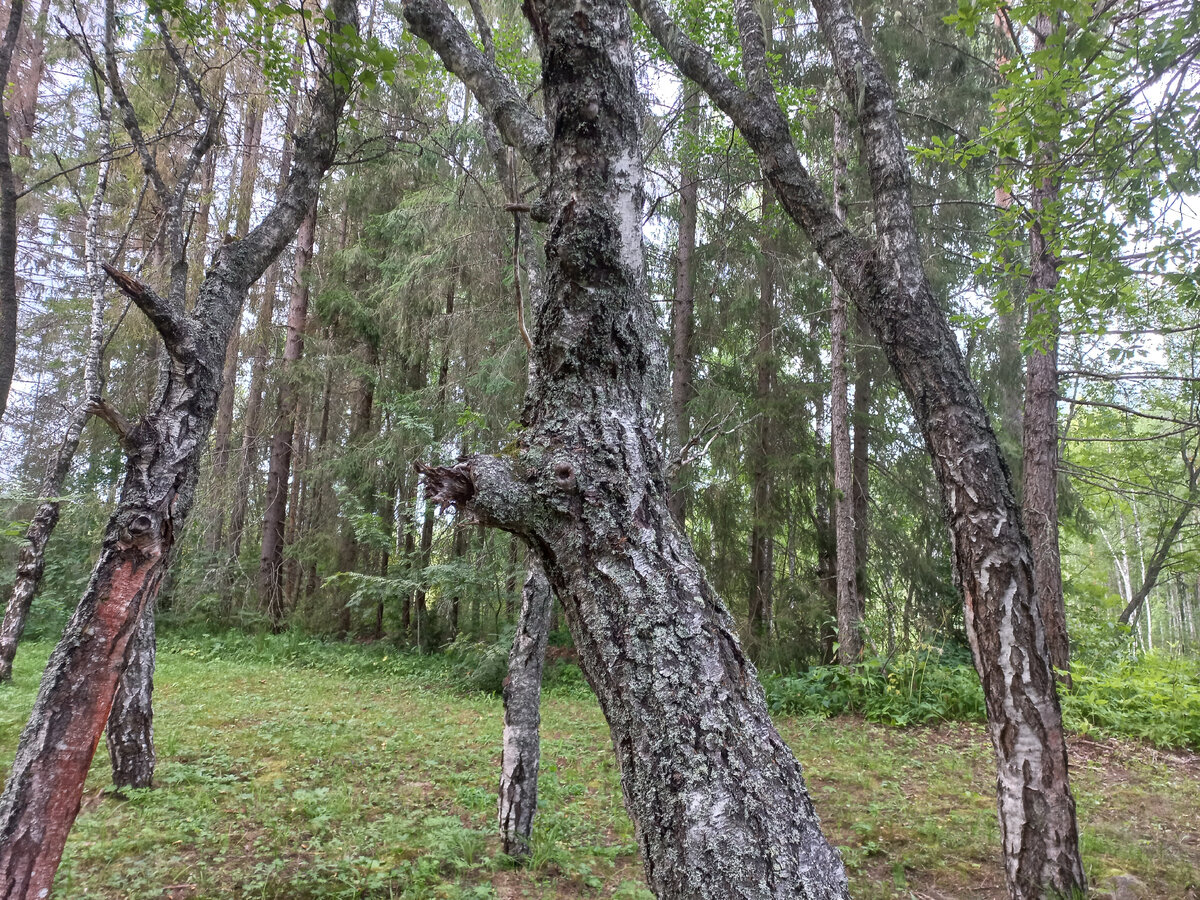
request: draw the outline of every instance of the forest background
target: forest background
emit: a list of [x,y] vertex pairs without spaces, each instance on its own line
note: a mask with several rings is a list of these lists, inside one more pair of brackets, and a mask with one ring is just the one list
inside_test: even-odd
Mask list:
[[[1059,539],[1070,678],[1063,700],[1068,727],[1086,733],[1138,737],[1160,747],[1200,749],[1200,578],[1195,507],[1200,498],[1196,222],[1200,13],[1194,3],[918,6],[903,10],[860,4],[868,39],[895,85],[905,138],[912,149],[924,264],[984,398],[1018,490],[1050,459],[1053,505],[1040,511]],[[380,1],[362,15],[370,65],[344,125],[337,163],[291,247],[250,291],[224,365],[225,384],[192,513],[156,608],[160,630],[173,635],[288,632],[448,657],[459,682],[498,692],[520,604],[526,552],[517,539],[434,508],[412,466],[505,451],[514,443],[528,371],[523,304],[538,277],[537,228],[508,207],[536,191],[513,157],[499,167],[479,105],[403,27],[399,9]],[[892,725],[983,719],[937,486],[909,407],[883,356],[802,237],[788,226],[744,139],[638,30],[648,279],[673,372],[660,423],[672,466],[674,505],[711,580],[730,606],[778,713],[855,713]],[[221,111],[175,218],[150,170],[173,192],[202,117],[145,7],[115,5],[116,54],[143,137],[129,136],[89,71],[104,29],[102,9],[40,0],[16,40],[6,106],[17,215],[19,312],[13,382],[2,424],[5,566],[12,573],[39,501],[54,497],[61,510],[24,635],[54,640],[83,592],[126,465],[108,415],[91,408],[65,466],[60,449],[97,378],[108,408],[134,420],[155,401],[159,352],[155,328],[116,291],[98,301],[88,274],[98,260],[143,277],[169,267],[171,228],[181,228],[194,286],[225,239],[244,237],[281,190],[306,71],[304,14],[276,4],[224,4],[209,18],[182,3],[158,5]],[[866,172],[811,11],[764,6],[776,83],[796,140],[857,230],[873,228]],[[536,100],[537,54],[516,5],[485,6],[500,68]],[[738,46],[729,10],[691,3],[678,15],[716,48]],[[570,637],[555,610],[551,638],[559,665],[570,666]]]

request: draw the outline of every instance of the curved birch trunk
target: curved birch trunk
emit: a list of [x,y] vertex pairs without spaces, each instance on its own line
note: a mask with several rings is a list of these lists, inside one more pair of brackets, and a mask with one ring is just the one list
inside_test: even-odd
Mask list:
[[508,663],[508,674],[503,688],[504,711],[503,747],[499,794],[499,824],[502,848],[505,853],[516,858],[528,857],[533,820],[537,809],[537,786],[540,757],[540,699],[553,596],[545,576],[535,562],[529,569],[522,594],[522,604]]
[[411,26],[463,77],[511,144],[522,131],[534,139],[522,150],[536,172],[548,172],[549,193],[537,206],[550,221],[546,253],[548,279],[545,303],[535,311],[533,355],[538,377],[525,406],[526,431],[513,458],[473,457],[451,468],[423,468],[430,496],[523,537],[537,555],[566,615],[584,670],[608,721],[649,884],[661,898],[802,898],[832,900],[848,897],[842,861],[822,835],[797,762],[770,721],[755,670],[740,648],[733,620],[713,590],[669,507],[666,468],[658,443],[656,399],[665,393],[666,377],[657,318],[644,286],[641,226],[642,184],[632,35],[624,0],[553,0],[526,6],[543,52],[543,83],[552,139],[440,0],[407,0],[404,11]]
[[846,229],[800,158],[769,79],[761,17],[750,0],[734,0],[749,89],[737,86],[706,51],[682,34],[655,0],[629,0],[686,77],[698,82],[733,121],[757,154],[785,209],[810,238],[814,249],[851,297],[879,340],[913,408],[934,465],[953,542],[955,573],[963,595],[965,625],[984,692],[990,733],[998,764],[997,790],[1007,883],[1013,898],[1040,898],[1055,891],[1067,895],[1085,890],[1061,715],[1033,575],[1033,561],[1006,465],[955,338],[925,276],[912,205],[906,148],[898,125],[893,92],[847,0],[813,0],[818,23],[832,53],[835,72],[847,98],[856,105],[874,203],[876,242],[870,244]]

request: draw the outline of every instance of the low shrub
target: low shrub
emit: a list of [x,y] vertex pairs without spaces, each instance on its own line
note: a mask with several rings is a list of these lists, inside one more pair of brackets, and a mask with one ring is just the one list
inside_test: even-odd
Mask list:
[[937,649],[902,654],[889,660],[875,659],[853,667],[830,665],[813,667],[797,675],[764,676],[768,704],[773,712],[826,717],[847,713],[860,713],[870,721],[899,726],[951,720],[983,721],[985,717],[982,689],[974,669],[955,653]]

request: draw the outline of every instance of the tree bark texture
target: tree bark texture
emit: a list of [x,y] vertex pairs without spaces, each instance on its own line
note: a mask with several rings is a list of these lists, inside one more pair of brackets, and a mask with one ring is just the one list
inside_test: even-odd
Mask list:
[[[546,303],[535,313],[534,355],[539,378],[525,405],[526,430],[513,458],[472,457],[450,468],[423,469],[431,497],[521,536],[533,548],[562,604],[586,674],[610,725],[628,811],[635,825],[649,885],[661,898],[845,898],[848,890],[840,857],[823,837],[796,760],[771,723],[753,665],[740,650],[734,622],[710,585],[668,506],[667,476],[654,425],[667,374],[659,345],[657,321],[643,281],[642,183],[633,46],[626,6],[617,0],[539,2],[532,19],[543,44],[543,86],[553,137],[544,158],[552,171],[543,205],[549,220]],[[406,0],[406,18],[450,67],[477,71],[486,63],[442,0]],[[480,90],[465,80],[491,115],[510,93],[492,83]],[[523,112],[509,107],[504,115],[526,122]]]
[[[4,414],[15,369],[18,316],[18,296],[16,266],[17,242],[17,185],[11,162],[8,112],[5,107],[4,96],[0,96],[0,419]],[[21,29],[24,10],[24,0],[11,0],[8,20],[0,48],[0,84],[6,95],[13,55]]]
[[528,857],[533,821],[537,807],[537,786],[540,755],[540,701],[543,669],[550,625],[552,595],[548,582],[535,562],[529,569],[522,595],[522,604],[508,663],[508,674],[503,687],[504,713],[502,761],[499,794],[499,825],[503,852],[517,858]]
[[[830,431],[834,486],[833,495],[833,510],[835,541],[835,584],[838,633],[838,660],[843,665],[853,665],[861,661],[863,654],[863,611],[859,608],[855,566],[856,557],[851,436],[850,430],[848,351],[849,313],[847,296],[835,278],[831,284],[831,376]],[[841,112],[834,110],[834,213],[845,223],[845,194],[848,175],[848,143]]]
[[[191,506],[200,460],[215,416],[225,352],[247,290],[294,235],[335,155],[338,124],[348,91],[323,76],[314,92],[312,117],[301,139],[288,190],[254,230],[218,250],[202,284],[193,314],[134,279],[110,268],[108,273],[150,319],[172,358],[160,402],[124,435],[126,469],[117,509],[110,519],[90,582],[48,663],[30,719],[21,736],[12,771],[0,800],[0,899],[33,900],[48,895],[68,832],[79,810],[84,780],[111,708],[130,645],[146,607],[158,593],[167,557]],[[351,0],[332,0],[327,12],[335,31],[354,25],[357,13]],[[347,65],[334,44],[325,72]],[[349,72],[338,80],[347,85],[354,76]]]
[[153,709],[152,700],[156,650],[154,603],[152,599],[147,602],[128,650],[126,661],[106,726],[106,741],[111,763],[114,787],[119,790],[127,788],[151,788],[156,762],[153,738]]
[[[856,107],[873,197],[877,240],[871,244],[846,229],[802,161],[768,79],[748,78],[749,91],[736,85],[707,52],[678,29],[655,0],[629,0],[686,77],[698,83],[737,126],[762,163],[783,204],[872,327],[910,402],[934,464],[953,541],[955,570],[964,600],[965,625],[985,694],[991,737],[998,761],[998,801],[1008,888],[1014,898],[1040,898],[1054,891],[1067,895],[1085,889],[1061,717],[1034,580],[1031,553],[999,446],[955,338],[924,273],[913,212],[907,156],[891,88],[846,0],[813,0],[844,94]],[[744,65],[757,72],[767,70],[762,21],[750,0],[735,0],[735,17],[742,39]]]
[[309,293],[308,278],[315,238],[316,196],[301,223],[297,238],[296,263],[289,308],[282,374],[277,403],[277,426],[271,443],[266,493],[258,591],[260,606],[276,629],[281,628],[283,621],[283,557],[287,496],[299,396],[295,370],[303,352],[304,333],[307,322]]
[[[1031,270],[1029,279],[1030,311],[1035,320],[1039,318],[1049,326],[1044,341],[1031,350],[1026,360],[1025,398],[1023,414],[1022,513],[1032,552],[1035,588],[1046,637],[1050,664],[1069,685],[1069,646],[1062,581],[1058,531],[1058,352],[1060,325],[1055,292],[1059,279],[1057,254],[1052,245],[1054,228],[1042,217],[1048,207],[1057,204],[1058,180],[1045,170],[1054,164],[1054,146],[1042,143],[1034,169],[1036,180],[1030,198],[1032,220],[1029,233]],[[1042,13],[1034,20],[1035,50],[1044,50],[1053,27],[1051,17]]]

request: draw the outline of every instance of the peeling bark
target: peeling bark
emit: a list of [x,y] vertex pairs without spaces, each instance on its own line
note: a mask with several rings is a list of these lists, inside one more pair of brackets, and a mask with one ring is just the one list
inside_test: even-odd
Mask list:
[[504,712],[503,745],[499,797],[499,825],[503,852],[521,859],[529,854],[533,819],[537,808],[537,784],[540,755],[540,701],[543,670],[553,602],[549,584],[535,563],[529,568],[522,595],[522,604],[508,663],[508,674],[503,688]]
[[114,787],[119,790],[127,788],[151,788],[156,762],[153,738],[153,711],[152,700],[156,650],[154,602],[152,597],[147,603],[138,622],[137,631],[129,646],[124,670],[119,681],[113,705],[107,721],[106,742],[111,762]]

